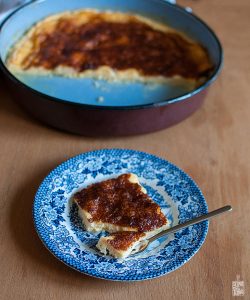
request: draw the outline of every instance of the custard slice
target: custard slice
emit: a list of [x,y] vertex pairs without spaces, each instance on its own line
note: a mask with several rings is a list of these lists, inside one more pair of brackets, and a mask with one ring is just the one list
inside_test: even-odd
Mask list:
[[82,190],[74,195],[74,200],[78,207],[79,214],[87,231],[95,232],[106,231],[111,233],[121,231],[125,231],[146,232],[154,230],[167,224],[167,220],[160,208],[147,194],[145,189],[140,184],[138,178],[135,174],[123,174],[116,178],[93,184]]
[[[75,194],[73,198],[78,207],[79,216],[81,217],[83,224],[87,231],[94,232],[106,231],[110,233],[115,233],[105,237],[101,237],[97,245],[100,251],[105,254],[108,253],[116,257],[126,257],[132,253],[139,242],[144,239],[148,238],[169,227],[169,222],[161,210],[159,205],[154,202],[147,194],[145,188],[140,185],[138,178],[135,174],[130,173],[121,175],[116,178],[93,184]],[[118,248],[122,245],[122,248]]]
[[127,232],[123,231],[125,232],[119,232],[108,235],[110,236],[101,237],[98,242],[97,247],[100,251],[101,252],[105,255],[109,254],[117,258],[125,258],[132,254],[133,253],[137,252],[140,248],[141,242],[142,241],[146,238],[146,234],[145,233],[135,232]]

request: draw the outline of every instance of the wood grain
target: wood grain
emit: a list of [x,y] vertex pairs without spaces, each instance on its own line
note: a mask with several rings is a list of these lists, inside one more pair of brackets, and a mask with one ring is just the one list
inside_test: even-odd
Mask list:
[[[244,299],[250,299],[249,285],[250,281],[250,228],[248,220],[250,213],[249,185],[250,181],[250,103],[249,99],[250,89],[250,70],[249,66],[250,56],[250,2],[246,0],[237,1],[229,0],[192,1],[184,0],[180,4],[190,7],[216,31],[222,42],[225,50],[225,63],[223,72],[210,90],[204,106],[190,118],[172,128],[151,134],[124,138],[88,138],[66,134],[46,127],[33,120],[19,109],[8,96],[2,81],[0,91],[0,165],[1,169],[0,194],[0,299],[92,299],[112,300],[123,299],[232,299],[231,285],[238,273],[244,281],[246,288]],[[43,247],[34,230],[31,213],[33,198],[37,188],[45,175],[59,163],[79,153],[95,149],[115,147],[128,148],[149,152],[167,159],[178,165],[191,175],[202,189],[211,210],[230,203],[235,210],[231,213],[211,222],[207,239],[200,251],[186,264],[178,270],[166,276],[146,282],[124,283],[104,281],[85,276],[67,267],[56,259]]]

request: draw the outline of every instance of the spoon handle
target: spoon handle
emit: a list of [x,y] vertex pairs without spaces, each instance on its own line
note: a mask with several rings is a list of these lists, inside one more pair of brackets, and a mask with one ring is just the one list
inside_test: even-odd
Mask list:
[[206,214],[200,216],[181,224],[179,224],[175,226],[161,232],[157,234],[148,240],[150,243],[158,238],[159,238],[168,234],[173,233],[187,227],[201,222],[209,219],[216,216],[221,214],[232,210],[232,207],[229,205],[223,207]]

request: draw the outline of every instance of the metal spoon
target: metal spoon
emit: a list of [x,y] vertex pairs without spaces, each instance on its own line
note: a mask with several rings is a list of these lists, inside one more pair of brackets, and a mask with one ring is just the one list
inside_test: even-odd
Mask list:
[[232,207],[229,205],[223,207],[218,209],[211,212],[195,218],[184,223],[180,224],[177,225],[161,232],[152,237],[147,240],[142,241],[142,244],[139,249],[140,250],[133,254],[135,254],[143,252],[149,245],[151,243],[157,239],[161,237],[180,230],[187,227],[201,222],[221,214],[232,210]]

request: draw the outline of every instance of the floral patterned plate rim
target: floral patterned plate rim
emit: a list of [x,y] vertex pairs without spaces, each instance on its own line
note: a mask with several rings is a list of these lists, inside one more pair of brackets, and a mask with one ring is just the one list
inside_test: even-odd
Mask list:
[[184,222],[190,219],[206,213],[208,209],[204,196],[194,181],[183,171],[168,161],[147,153],[133,150],[121,149],[103,149],[81,154],[70,159],[56,167],[43,181],[36,194],[33,207],[33,217],[36,230],[44,245],[60,260],[69,266],[85,274],[104,279],[122,281],[135,281],[155,278],[166,274],[179,268],[185,263],[199,250],[205,239],[208,231],[208,221],[191,226],[167,237],[163,237],[151,244],[149,248],[142,253],[120,260],[107,256],[102,255],[95,246],[101,234],[93,234],[85,231],[78,216],[76,207],[71,200],[73,194],[80,189],[85,187],[92,183],[118,176],[119,174],[131,172],[137,174],[141,183],[146,189],[149,195],[160,205],[162,210],[173,225]]

